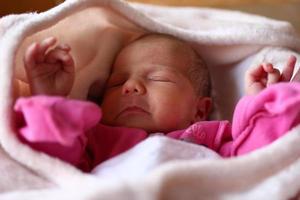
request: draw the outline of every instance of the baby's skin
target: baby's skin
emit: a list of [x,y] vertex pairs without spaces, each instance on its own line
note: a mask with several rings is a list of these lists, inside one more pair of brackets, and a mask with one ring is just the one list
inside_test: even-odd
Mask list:
[[[205,120],[209,114],[211,103],[211,98],[200,96],[196,93],[192,83],[189,79],[187,73],[187,68],[183,63],[189,63],[188,56],[185,51],[174,51],[174,41],[158,38],[149,41],[135,44],[124,48],[118,55],[112,69],[112,73],[105,88],[102,104],[103,118],[103,123],[114,126],[124,126],[144,129],[148,132],[166,132],[176,130],[183,129],[196,122]],[[72,49],[66,44],[56,44],[56,40],[53,36],[40,42],[31,44],[26,51],[24,58],[24,62],[32,94],[38,94],[67,96],[71,90],[74,80],[74,62],[70,53]],[[270,63],[264,63],[249,69],[246,73],[245,77],[246,93],[249,95],[256,95],[265,88],[272,84],[285,81],[300,81],[300,76],[299,69],[292,79],[296,61],[296,56],[291,56],[283,69],[282,73]]]
[[[76,99],[86,99],[86,95],[96,96],[100,94],[93,94],[94,88],[98,89],[104,86],[103,82],[108,78],[113,61],[120,50],[129,42],[140,35],[143,31],[120,15],[108,9],[104,9],[99,7],[90,7],[74,13],[62,19],[55,24],[31,35],[25,38],[20,45],[16,53],[15,66],[15,86],[14,90],[16,97],[21,96],[30,96],[28,75],[25,70],[23,57],[29,46],[35,43],[38,45],[44,43],[45,38],[54,37],[57,43],[51,45],[47,50],[55,48],[57,44],[67,44],[71,49],[70,53],[74,61],[76,75],[69,97]],[[92,94],[86,94],[89,90]]]
[[[189,78],[187,65],[191,64],[190,55],[192,49],[184,43],[167,37],[153,37],[155,38],[142,42],[138,41],[128,47],[123,48],[117,57],[104,92],[102,107],[103,115],[103,122],[108,125],[141,128],[148,132],[169,131],[185,128],[197,121],[205,120],[208,116],[211,104],[211,97],[202,97],[197,94],[192,82]],[[29,81],[32,94],[38,94],[67,96],[72,88],[74,77],[74,63],[70,51],[70,47],[65,44],[55,45],[56,38],[51,37],[44,40],[39,43],[34,43],[30,45],[25,54],[24,60],[26,71]]]
[[246,94],[250,95],[254,95],[258,93],[268,86],[279,82],[300,81],[300,69],[296,72],[294,76],[293,75],[296,63],[297,60],[295,56],[290,56],[290,57],[287,62],[283,69],[282,73],[275,67],[270,63],[264,63],[257,66],[249,69],[246,73],[245,78],[245,86]]

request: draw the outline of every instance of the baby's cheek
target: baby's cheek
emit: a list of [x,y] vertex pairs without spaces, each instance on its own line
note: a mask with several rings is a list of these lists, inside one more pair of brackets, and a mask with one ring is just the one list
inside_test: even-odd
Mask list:
[[103,102],[103,104],[101,105],[103,116],[102,120],[100,120],[104,123],[108,123],[111,124],[113,122],[114,116],[116,112],[116,105],[115,107],[111,101],[107,101],[109,102]]
[[168,110],[169,109],[163,109],[165,110],[156,114],[155,119],[156,123],[161,130],[165,130],[172,131],[180,129],[185,128],[186,124],[186,120],[183,120],[182,115],[181,117],[181,112],[176,109],[172,109]]
[[176,102],[176,104],[168,109],[166,112],[164,117],[167,123],[168,123],[170,127],[171,125],[177,129],[182,129],[186,128],[192,123],[193,119],[194,111],[195,109],[192,102],[185,103],[181,102]]

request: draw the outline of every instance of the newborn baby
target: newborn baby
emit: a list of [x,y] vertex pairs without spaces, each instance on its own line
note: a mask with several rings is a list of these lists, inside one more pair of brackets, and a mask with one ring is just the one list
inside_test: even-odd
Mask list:
[[[173,138],[187,141],[206,146],[224,156],[231,156],[243,154],[266,145],[270,143],[298,124],[300,117],[296,111],[287,108],[277,113],[272,113],[277,104],[265,110],[265,103],[270,103],[268,96],[280,93],[285,93],[285,99],[273,100],[285,102],[286,98],[295,98],[299,93],[299,84],[277,84],[255,96],[247,96],[240,101],[236,108],[232,126],[226,121],[205,121],[209,114],[212,103],[210,96],[210,80],[208,70],[202,59],[189,44],[171,36],[159,34],[148,34],[135,40],[121,50],[116,59],[106,86],[101,104],[103,115],[101,120],[101,109],[94,103],[68,99],[62,97],[38,96],[18,100],[14,109],[22,114],[24,123],[20,128],[20,138],[34,148],[60,158],[86,171],[90,170],[101,162],[126,150],[148,137],[149,134],[159,132]],[[41,42],[31,45],[26,52],[24,60],[32,94],[37,95],[52,95],[67,96],[71,89],[74,78],[74,64],[68,45],[58,45],[51,49],[55,42],[55,38],[49,38]],[[283,75],[270,64],[263,64],[249,71],[246,76],[247,90],[249,94],[257,94],[270,84],[291,79],[296,60],[291,56],[285,69]],[[270,127],[279,120],[278,116],[285,118],[287,123],[270,133]],[[97,96],[97,91],[93,87],[90,96]],[[261,116],[262,109],[269,114]],[[256,123],[248,124],[255,117]],[[32,114],[39,117],[31,119]],[[266,132],[270,135],[260,134]],[[246,107],[248,112],[244,113]]]
[[[211,105],[211,100],[209,96],[210,90],[210,80],[207,67],[199,56],[189,45],[170,36],[160,35],[147,35],[140,38],[123,49],[117,57],[107,84],[101,107],[104,114],[103,122],[107,125],[133,127],[142,128],[148,132],[164,131],[163,132],[185,128],[195,122],[203,120],[207,118]],[[34,44],[30,46],[25,57],[25,65],[32,93],[34,94],[59,95],[65,96],[69,94],[74,80],[74,62],[69,52],[70,48],[66,45],[59,45],[54,49],[49,52],[46,51],[55,43],[55,38],[49,38],[38,44]],[[132,117],[125,117],[129,114]]]

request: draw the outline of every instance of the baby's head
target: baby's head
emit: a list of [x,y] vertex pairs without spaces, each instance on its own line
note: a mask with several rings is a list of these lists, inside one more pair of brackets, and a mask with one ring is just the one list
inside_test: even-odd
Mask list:
[[131,43],[122,50],[117,57],[114,64],[111,75],[108,81],[102,103],[103,117],[103,123],[108,125],[141,128],[150,133],[155,132],[167,132],[185,128],[197,121],[205,120],[209,113],[211,105],[210,90],[210,80],[208,70],[201,58],[188,44],[174,37],[160,34],[150,34],[141,37]]

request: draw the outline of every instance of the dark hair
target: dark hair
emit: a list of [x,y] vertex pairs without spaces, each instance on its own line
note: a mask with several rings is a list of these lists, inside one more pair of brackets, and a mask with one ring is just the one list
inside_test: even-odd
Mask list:
[[211,95],[211,81],[210,74],[208,68],[206,64],[199,54],[193,49],[192,50],[194,51],[192,60],[193,58],[192,64],[189,69],[189,76],[191,80],[195,87],[197,94],[201,95],[202,96],[206,96],[210,97]]

